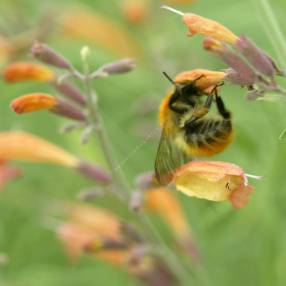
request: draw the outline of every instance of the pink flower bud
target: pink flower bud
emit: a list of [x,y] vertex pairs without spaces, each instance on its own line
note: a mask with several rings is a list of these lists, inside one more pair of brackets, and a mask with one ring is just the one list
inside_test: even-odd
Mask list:
[[38,42],[36,42],[32,47],[31,51],[34,56],[43,62],[56,67],[64,69],[70,69],[72,65],[69,61],[45,44]]

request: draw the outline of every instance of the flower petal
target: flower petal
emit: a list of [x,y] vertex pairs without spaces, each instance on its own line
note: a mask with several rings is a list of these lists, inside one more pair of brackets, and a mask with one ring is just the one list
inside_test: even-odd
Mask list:
[[30,80],[47,82],[55,78],[55,76],[54,72],[50,69],[41,65],[29,62],[15,62],[17,63],[13,63],[6,66],[3,73],[5,81],[12,83],[17,82],[26,81]]
[[213,71],[204,69],[193,69],[195,70],[187,71],[178,74],[175,79],[174,82],[180,84],[184,84],[188,82],[194,82],[196,87],[206,92],[207,93],[211,92],[213,88],[222,83],[226,75],[224,72]]
[[15,112],[20,113],[26,113],[44,109],[50,109],[55,106],[57,105],[58,99],[48,94],[40,93],[33,93],[31,94],[27,94],[17,98],[16,99],[12,101],[11,106]]
[[189,196],[192,196],[214,201],[222,201],[229,200],[232,194],[246,184],[245,174],[241,168],[236,165],[230,163],[217,161],[192,161],[181,168],[177,171],[174,177],[174,181],[176,188]]
[[190,33],[189,35],[191,36],[196,34],[200,34],[207,37],[211,37],[217,40],[226,42],[232,44],[234,44],[238,38],[236,35],[227,28],[221,24],[213,20],[191,13],[187,13],[183,15],[183,21],[188,27]]

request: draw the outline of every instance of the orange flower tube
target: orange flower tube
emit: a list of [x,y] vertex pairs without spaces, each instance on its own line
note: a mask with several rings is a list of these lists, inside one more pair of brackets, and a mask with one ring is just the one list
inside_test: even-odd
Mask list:
[[24,81],[36,81],[47,82],[55,78],[55,76],[54,72],[50,69],[44,66],[37,64],[29,62],[17,62],[8,65],[4,68],[3,75],[6,82],[12,83]]

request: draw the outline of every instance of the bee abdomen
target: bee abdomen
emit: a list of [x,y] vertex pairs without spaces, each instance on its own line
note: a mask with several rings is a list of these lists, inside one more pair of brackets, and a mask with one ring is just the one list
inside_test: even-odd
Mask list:
[[187,127],[185,131],[186,139],[189,146],[189,155],[196,156],[211,156],[224,150],[228,146],[231,141],[232,135],[232,125],[230,120],[216,120],[208,119],[206,120],[201,120],[192,125]]

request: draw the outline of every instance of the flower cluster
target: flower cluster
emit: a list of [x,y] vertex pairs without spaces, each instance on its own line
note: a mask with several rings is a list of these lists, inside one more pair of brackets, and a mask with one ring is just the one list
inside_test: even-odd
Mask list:
[[245,87],[247,88],[247,99],[252,100],[259,99],[263,99],[264,95],[268,93],[272,93],[286,95],[286,91],[280,86],[275,79],[275,76],[285,76],[284,72],[280,69],[272,58],[245,35],[237,36],[230,30],[221,24],[213,20],[191,13],[183,13],[167,6],[162,7],[180,15],[181,15],[184,23],[188,28],[189,32],[189,36],[193,36],[197,34],[204,36],[203,43],[204,48],[217,56],[230,68],[226,70],[226,75],[225,80],[229,81],[230,83]]

